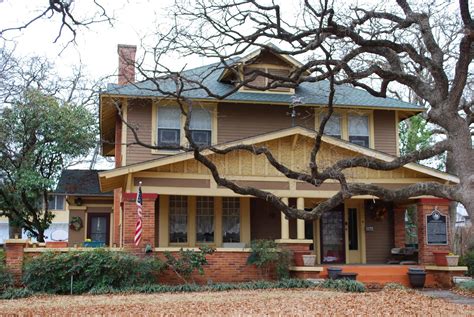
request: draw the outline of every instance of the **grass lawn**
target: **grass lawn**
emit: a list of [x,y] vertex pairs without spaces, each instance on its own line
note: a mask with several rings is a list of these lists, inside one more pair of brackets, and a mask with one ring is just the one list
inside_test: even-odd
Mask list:
[[53,315],[64,316],[70,314],[78,315],[89,314],[97,315],[104,314],[124,314],[145,315],[173,314],[178,316],[206,314],[217,315],[316,315],[396,315],[400,316],[413,315],[439,315],[443,316],[462,315],[474,315],[474,307],[449,303],[439,299],[434,299],[413,291],[391,290],[385,290],[380,292],[358,293],[347,293],[309,289],[297,290],[268,290],[188,293],[172,294],[151,294],[79,296],[40,296],[15,300],[0,300],[0,315],[10,314],[27,315]]

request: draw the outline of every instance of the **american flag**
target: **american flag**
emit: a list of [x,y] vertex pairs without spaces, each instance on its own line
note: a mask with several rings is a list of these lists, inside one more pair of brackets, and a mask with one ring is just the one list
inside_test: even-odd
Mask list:
[[137,247],[140,243],[142,236],[142,232],[143,228],[142,223],[142,215],[143,211],[142,206],[142,198],[141,181],[139,184],[136,201],[137,207],[137,218],[135,234],[134,241]]

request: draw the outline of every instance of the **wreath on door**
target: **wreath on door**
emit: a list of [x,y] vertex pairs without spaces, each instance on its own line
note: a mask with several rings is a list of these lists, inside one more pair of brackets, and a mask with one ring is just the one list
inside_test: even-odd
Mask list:
[[77,231],[81,230],[83,227],[83,223],[82,218],[78,216],[73,216],[69,224],[69,228],[72,230]]
[[388,207],[387,204],[378,201],[377,202],[373,202],[369,203],[368,209],[372,219],[376,221],[383,221],[388,214],[389,205]]

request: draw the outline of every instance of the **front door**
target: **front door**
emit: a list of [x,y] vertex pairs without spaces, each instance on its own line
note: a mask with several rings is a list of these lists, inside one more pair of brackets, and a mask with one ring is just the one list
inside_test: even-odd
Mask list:
[[88,213],[88,238],[95,242],[99,242],[109,246],[110,228],[110,214],[98,213]]
[[341,206],[335,210],[327,212],[324,212],[320,219],[321,245],[321,255],[322,263],[345,263],[345,251],[344,228],[344,207]]

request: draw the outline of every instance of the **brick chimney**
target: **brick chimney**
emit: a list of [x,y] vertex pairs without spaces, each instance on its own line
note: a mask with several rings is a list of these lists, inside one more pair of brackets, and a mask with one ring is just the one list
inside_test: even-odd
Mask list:
[[124,85],[135,82],[135,64],[136,46],[132,45],[118,44],[117,50],[119,58],[118,77],[118,85]]

